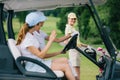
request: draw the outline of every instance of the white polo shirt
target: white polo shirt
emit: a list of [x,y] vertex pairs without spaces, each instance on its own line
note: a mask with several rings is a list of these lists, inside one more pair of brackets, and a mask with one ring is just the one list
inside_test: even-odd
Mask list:
[[40,45],[40,48],[41,50],[45,47],[46,43],[45,45],[45,40],[48,36],[46,33],[41,30],[39,32],[35,31],[36,32],[33,32],[34,37],[37,39]]
[[[74,27],[68,24],[66,24],[65,33],[65,35],[67,35],[77,31]],[[78,44],[82,43],[79,41],[79,35],[81,34],[78,34],[77,40],[77,44]]]
[[[45,46],[45,38],[47,35],[43,33],[45,32],[40,32],[40,34],[38,34],[35,32],[32,34],[28,32],[25,37],[25,38],[20,45],[20,48],[22,55],[28,57],[33,58],[39,60],[45,64],[49,67],[51,68],[51,62],[53,61],[49,60],[41,59],[42,58],[38,57],[27,50],[27,47],[32,46],[33,46],[42,50]],[[39,72],[45,72],[45,70],[41,67],[37,65],[30,62],[26,62],[26,66],[25,67],[28,71]]]
[[23,56],[29,57],[37,59],[39,59],[39,58],[27,50],[27,47],[32,46],[37,47],[35,48],[40,48],[40,45],[38,41],[32,34],[28,32],[25,37],[25,39],[21,42],[20,46],[21,52]]

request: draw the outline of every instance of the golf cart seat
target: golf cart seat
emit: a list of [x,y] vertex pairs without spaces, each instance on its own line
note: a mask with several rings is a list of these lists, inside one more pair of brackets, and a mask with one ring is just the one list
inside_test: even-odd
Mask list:
[[[15,60],[15,62],[18,68],[22,74],[22,75],[36,77],[50,78],[55,80],[59,80],[57,79],[61,80],[64,76],[64,73],[61,71],[52,71],[51,69],[41,62],[37,60],[27,57],[22,56],[20,51],[19,50],[17,45],[16,47],[16,41],[13,39],[8,39],[8,46]],[[37,64],[46,70],[46,72],[45,73],[39,72],[35,72],[27,71],[24,66],[24,62],[26,61],[32,62],[36,64]]]

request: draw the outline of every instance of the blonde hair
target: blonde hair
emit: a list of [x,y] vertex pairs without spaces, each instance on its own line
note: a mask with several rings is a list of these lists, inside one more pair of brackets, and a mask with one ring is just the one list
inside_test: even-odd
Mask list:
[[25,37],[26,33],[28,32],[30,28],[29,28],[27,23],[25,23],[20,30],[18,34],[17,42],[16,45],[19,45]]
[[68,18],[77,18],[75,13],[74,12],[70,12],[68,15]]

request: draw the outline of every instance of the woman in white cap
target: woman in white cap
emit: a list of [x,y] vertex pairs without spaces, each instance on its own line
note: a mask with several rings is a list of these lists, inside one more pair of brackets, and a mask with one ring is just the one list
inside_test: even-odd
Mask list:
[[[69,58],[72,65],[75,69],[76,72],[78,76],[78,78],[77,76],[78,80],[80,80],[80,55],[78,51],[74,49],[70,49],[69,52]],[[65,35],[69,35],[75,33],[75,32],[78,33],[78,36],[79,34],[80,33],[76,30],[74,26],[76,22],[77,18],[75,13],[71,12],[68,14],[68,21],[66,25],[65,31]],[[79,36],[78,37],[77,40],[77,46],[82,47],[80,46],[87,47],[87,45],[80,42]],[[69,39],[63,42],[68,43]],[[74,56],[74,57],[73,58],[73,56]]]
[[[52,31],[50,35],[51,36],[46,36],[48,35],[44,32],[40,30],[40,32],[39,29],[43,26],[45,19],[46,21],[46,18],[42,12],[33,12],[29,13],[26,17],[25,23],[22,27],[18,35],[17,42],[16,46],[17,45],[19,45],[22,55],[25,56],[33,58],[39,60],[45,64],[50,68],[53,70],[60,70],[64,72],[66,77],[67,77],[68,80],[75,80],[75,77],[68,61],[66,58],[60,58],[52,60],[48,60],[44,59],[47,58],[55,56],[61,54],[61,50],[60,52],[57,52],[49,54],[47,53],[53,42],[54,41],[62,41],[69,38],[72,35],[69,35],[59,39],[56,39],[56,31]],[[25,67],[28,71],[32,71],[39,72],[43,71],[44,72],[45,70],[39,66],[30,62],[26,62]],[[39,40],[38,42],[38,38],[34,36],[37,34],[39,35],[40,42]],[[46,45],[45,44],[45,39],[49,40],[48,41]],[[41,33],[39,34],[37,33]]]

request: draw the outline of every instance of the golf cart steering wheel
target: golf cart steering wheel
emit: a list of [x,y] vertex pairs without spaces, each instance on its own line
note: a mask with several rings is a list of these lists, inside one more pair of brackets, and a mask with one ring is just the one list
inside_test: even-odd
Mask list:
[[77,38],[78,34],[75,34],[66,45],[62,51],[63,52],[65,52],[69,50],[69,49],[73,49],[76,48],[77,43],[75,42],[77,42]]

